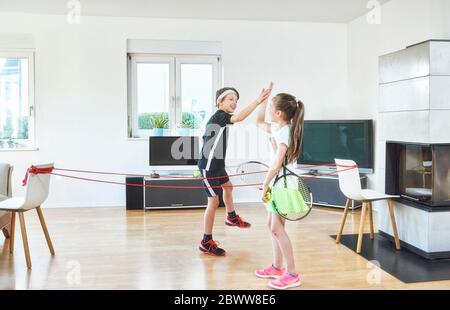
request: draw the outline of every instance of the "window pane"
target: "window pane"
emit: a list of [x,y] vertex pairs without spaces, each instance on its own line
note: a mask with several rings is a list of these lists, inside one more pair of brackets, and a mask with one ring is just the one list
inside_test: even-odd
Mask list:
[[25,140],[29,139],[29,130],[28,126],[29,122],[28,109],[29,109],[28,86],[28,58],[0,58],[0,148],[14,148],[26,146]]
[[206,117],[212,114],[213,100],[213,68],[211,64],[181,64],[181,85],[182,117],[182,123],[180,127],[187,128],[197,129],[203,126],[207,121]]
[[145,63],[137,63],[137,105],[139,121],[138,119],[138,128],[142,130],[158,128],[161,129],[169,129],[169,93],[170,89],[169,78],[169,64]]

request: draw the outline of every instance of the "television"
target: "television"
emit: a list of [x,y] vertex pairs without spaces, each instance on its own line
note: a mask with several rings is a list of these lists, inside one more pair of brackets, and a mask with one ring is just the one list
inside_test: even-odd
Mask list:
[[153,168],[161,170],[183,170],[195,168],[199,154],[199,138],[195,136],[153,136],[149,138],[149,165]]
[[306,120],[304,126],[302,147],[298,163],[298,169],[321,170],[337,169],[334,167],[310,167],[319,165],[334,164],[334,159],[350,159],[355,161],[361,173],[373,173],[374,166],[373,143],[373,120],[330,120],[324,121]]

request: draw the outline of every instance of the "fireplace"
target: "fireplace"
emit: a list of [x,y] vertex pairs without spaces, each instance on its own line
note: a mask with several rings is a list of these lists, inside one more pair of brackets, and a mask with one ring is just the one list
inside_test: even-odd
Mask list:
[[446,207],[450,208],[450,144],[429,144],[398,142],[387,142],[386,147],[386,193],[394,195],[401,195],[399,201],[405,204],[415,207],[423,208],[429,211],[441,211]]
[[[377,126],[377,190],[401,196],[394,204],[399,237],[404,247],[424,257],[431,259],[450,258],[450,121],[450,41],[435,41],[431,40],[379,57],[379,110]],[[393,234],[390,222],[390,212],[383,203],[376,203],[379,233],[392,238]]]

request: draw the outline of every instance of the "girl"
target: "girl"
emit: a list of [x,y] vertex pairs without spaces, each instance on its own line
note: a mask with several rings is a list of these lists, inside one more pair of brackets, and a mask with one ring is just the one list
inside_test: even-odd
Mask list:
[[[299,156],[303,133],[304,111],[304,104],[291,95],[282,93],[274,97],[269,108],[271,121],[277,125],[279,129],[273,132],[273,138],[277,147],[275,158],[271,167],[266,176],[263,187],[263,192],[262,201],[268,203],[266,196],[271,182],[280,171],[283,164],[289,164],[296,161]],[[273,288],[278,289],[287,289],[301,285],[300,277],[296,270],[294,261],[292,245],[285,229],[285,219],[281,217],[267,203],[268,215],[268,225],[271,232],[273,252],[273,261],[271,265],[263,269],[255,271],[256,276],[262,278],[274,278],[274,280],[268,284]],[[257,120],[257,126],[272,134],[271,124],[264,122],[266,104],[261,105]],[[287,269],[283,268],[283,257],[286,263]]]
[[215,256],[224,256],[226,252],[224,249],[218,247],[218,243],[213,240],[212,233],[216,210],[219,204],[219,195],[223,193],[223,198],[227,212],[226,225],[241,228],[248,228],[252,225],[245,221],[235,212],[232,195],[232,184],[228,178],[225,168],[225,160],[228,136],[228,126],[235,123],[243,121],[262,103],[266,101],[270,94],[271,90],[271,84],[268,89],[264,89],[258,98],[238,113],[233,115],[237,107],[237,103],[239,98],[239,94],[237,90],[229,87],[218,90],[216,94],[216,103],[218,110],[208,121],[203,139],[203,146],[198,165],[204,179],[205,190],[208,197],[208,203],[204,217],[204,234],[199,246],[199,250],[207,254]]

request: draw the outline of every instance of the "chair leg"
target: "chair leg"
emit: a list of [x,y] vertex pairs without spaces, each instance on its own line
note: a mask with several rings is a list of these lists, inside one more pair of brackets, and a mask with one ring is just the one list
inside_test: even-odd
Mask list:
[[336,243],[338,244],[341,242],[342,234],[345,224],[351,201],[350,199],[347,199],[345,206],[344,212],[342,217],[338,233],[336,239]]
[[45,222],[43,213],[40,206],[36,208],[38,214],[41,225],[44,232],[45,237],[50,251],[51,255],[55,255],[55,253],[49,233]]
[[22,236],[24,249],[26,261],[28,269],[31,269],[31,262],[29,249],[27,235],[25,223],[24,216],[23,212],[19,212],[19,217],[21,229]]
[[391,199],[388,199],[387,201],[390,215],[393,231],[394,234],[395,244],[396,249],[399,250],[401,249],[400,242],[398,235],[398,232],[395,217],[393,205]]
[[12,254],[14,253],[14,249],[15,233],[15,224],[16,212],[12,212],[11,215],[10,233],[10,241],[9,239],[10,247],[10,254]]
[[369,208],[369,212],[370,228],[370,236],[371,240],[374,240],[374,230],[373,213],[373,209],[372,202],[369,202],[368,204]]
[[365,220],[367,205],[365,202],[363,202],[361,214],[360,224],[359,231],[357,246],[357,253],[359,254],[361,253],[363,236]]
[[10,234],[9,231],[10,223],[8,226],[3,228],[2,231],[3,233],[5,238],[8,239],[10,238]]

